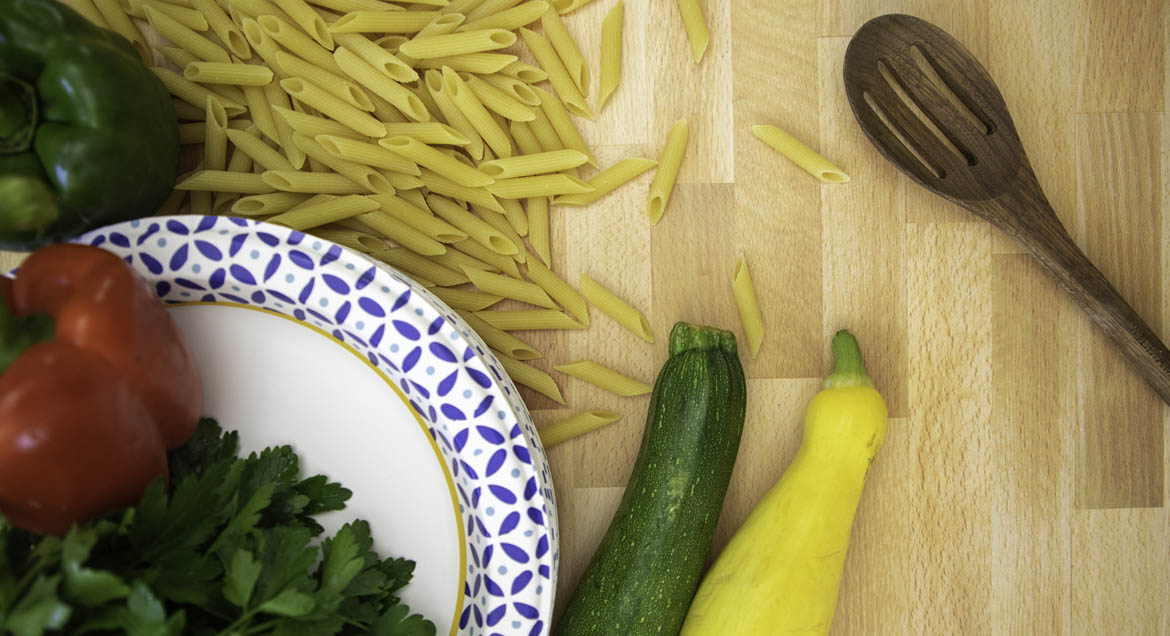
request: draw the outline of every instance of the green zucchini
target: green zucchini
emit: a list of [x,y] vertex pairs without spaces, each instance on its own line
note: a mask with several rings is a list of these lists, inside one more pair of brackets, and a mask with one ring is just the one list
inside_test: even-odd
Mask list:
[[558,636],[634,636],[678,633],[696,589],[736,459],[745,416],[746,384],[732,332],[699,327],[680,322],[673,328],[670,338],[670,357],[656,379],[640,451],[619,508],[554,633]]

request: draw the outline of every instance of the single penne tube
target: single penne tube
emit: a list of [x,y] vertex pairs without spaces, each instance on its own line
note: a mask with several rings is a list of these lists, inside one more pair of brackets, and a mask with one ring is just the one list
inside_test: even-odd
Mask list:
[[[347,48],[341,47],[334,51],[335,64],[348,76],[359,84],[387,101],[411,119],[422,122],[430,121],[430,115],[422,101],[414,93],[389,77],[383,74]],[[385,135],[384,128],[381,134],[368,136],[380,137]]]
[[442,84],[444,92],[464,115],[486,144],[499,157],[510,157],[513,153],[510,138],[486,109],[478,98],[459,75],[449,68],[443,68],[442,73]]
[[189,193],[189,203],[188,212],[192,214],[202,214],[207,215],[212,213],[211,209],[213,204],[211,191],[202,190],[194,190]]
[[205,129],[203,156],[202,163],[205,170],[221,171],[225,169],[227,160],[227,116],[223,107],[218,100],[208,97],[205,104]]
[[311,196],[289,209],[292,210],[298,210],[306,207],[318,205],[330,201],[335,200],[340,197],[330,194],[325,194],[324,193]]
[[548,74],[540,68],[522,61],[514,61],[498,71],[501,75],[516,79],[530,85],[544,81],[548,79]]
[[552,0],[553,7],[559,14],[563,15],[574,11],[593,1],[591,0]]
[[559,14],[555,11],[547,11],[541,17],[541,23],[545,34],[564,66],[582,96],[588,95],[590,90],[590,76],[587,64],[576,42],[566,27]]
[[223,84],[242,86],[261,87],[273,81],[273,72],[265,66],[244,64],[209,62],[198,61],[187,65],[184,70],[184,77],[189,80],[200,83]]
[[698,0],[677,0],[677,2],[684,26],[696,63],[700,63],[709,43],[710,37],[705,17]]
[[397,217],[384,210],[378,209],[360,216],[356,218],[372,229],[378,234],[415,253],[427,256],[439,255],[446,252],[446,247],[441,243],[405,223]]
[[389,150],[420,166],[430,169],[462,185],[470,187],[482,187],[495,182],[492,178],[475,168],[467,165],[410,136],[385,137],[378,142],[379,146]]
[[369,138],[348,127],[329,119],[317,117],[279,106],[274,106],[272,110],[280,120],[284,121],[292,131],[314,138],[318,136],[343,137],[355,140],[365,140]]
[[233,204],[231,209],[234,214],[242,216],[253,216],[279,214],[290,209],[308,198],[307,194],[287,192],[273,192],[275,193],[246,196],[236,200]]
[[482,206],[487,209],[503,214],[504,210],[494,196],[484,188],[476,188],[465,186],[454,181],[445,176],[428,169],[421,169],[420,178],[426,188],[437,194]]
[[129,0],[127,14],[142,19],[147,19],[144,8],[148,3],[156,10],[166,14],[191,30],[198,32],[204,32],[210,29],[206,18],[200,11],[168,2],[150,2],[146,0]]
[[516,248],[516,252],[511,255],[515,260],[521,263],[526,262],[526,254],[523,241],[516,230],[512,226],[508,220],[506,214],[499,214],[477,205],[472,204],[473,210],[487,223],[503,234]]
[[450,245],[455,249],[492,266],[500,271],[514,278],[520,278],[520,274],[516,260],[507,255],[498,253],[474,240],[469,239]]
[[[588,163],[595,167],[599,167],[597,163],[580,133],[573,122],[564,104],[554,95],[534,86],[534,90],[541,99],[541,110],[560,141],[560,147],[577,150],[585,154],[589,159]],[[533,130],[544,146],[545,142],[540,126],[540,115],[533,123]],[[546,150],[554,149],[545,147]]]
[[411,82],[419,79],[418,73],[412,68],[396,56],[361,34],[351,33],[347,34],[334,34],[335,43],[352,52],[378,71],[399,82]]
[[110,25],[95,5],[94,0],[67,0],[65,3],[79,13],[88,21],[96,26],[105,29],[110,29]]
[[409,136],[425,144],[436,145],[447,145],[466,146],[471,142],[458,130],[446,124],[438,122],[408,122],[404,123],[386,123],[387,137],[402,136]]
[[514,121],[531,121],[536,118],[533,109],[508,93],[470,74],[468,77],[464,78],[466,83],[485,108],[500,115],[506,119]]
[[439,263],[449,268],[461,271],[465,268],[467,268],[494,273],[499,273],[499,269],[456,249],[448,249],[445,254],[433,257]]
[[594,186],[578,178],[563,174],[548,174],[542,175],[504,179],[499,179],[485,188],[496,197],[514,199],[541,196],[548,196],[589,193],[595,190]]
[[[197,108],[201,113],[206,106],[206,102],[208,98],[214,99],[222,105],[226,114],[231,117],[245,113],[247,108],[242,104],[227,100],[204,87],[184,78],[179,74],[169,69],[160,67],[152,67],[151,71],[156,75],[171,94],[184,102]],[[184,117],[185,120],[192,117]]]
[[322,47],[332,50],[335,45],[332,37],[324,20],[318,13],[303,0],[271,0],[286,14],[307,34]]
[[[373,235],[358,231],[339,227],[317,227],[312,230],[313,235],[361,253],[368,253],[384,247],[384,243]],[[372,245],[378,243],[377,248]]]
[[503,331],[560,330],[582,329],[586,327],[568,315],[555,309],[541,309],[539,310],[484,310],[474,314],[489,324]]
[[405,192],[423,188],[424,184],[419,177],[402,173],[385,170],[381,172],[389,181],[396,191],[401,192]]
[[172,192],[159,208],[155,214],[157,216],[169,216],[178,214],[182,205],[186,199],[188,191],[180,190],[172,190]]
[[434,18],[410,39],[416,39],[422,37],[429,37],[437,35],[442,35],[454,32],[457,28],[463,24],[467,17],[462,14],[456,13],[439,13],[441,14]]
[[511,46],[516,42],[516,34],[500,29],[487,29],[485,30],[461,32],[415,38],[401,45],[399,49],[400,54],[407,55],[415,59],[440,58],[493,51]]
[[458,204],[444,197],[433,194],[427,197],[427,201],[434,214],[464,232],[468,237],[498,254],[509,255],[514,254],[518,251],[516,247],[508,237],[487,223]]
[[554,379],[543,371],[526,363],[504,355],[499,355],[498,358],[505,371],[514,383],[528,387],[560,404],[566,404]]
[[258,165],[267,170],[295,170],[295,168],[285,156],[270,146],[258,137],[246,131],[229,129],[226,136],[238,150],[247,155]]
[[[251,173],[253,170],[253,161],[247,154],[237,151],[233,152],[227,164],[226,171],[236,173]],[[225,192],[216,192],[213,198],[212,209],[213,214],[223,214],[230,209],[232,202],[240,197],[239,193]]]
[[209,26],[209,30],[222,42],[233,55],[242,60],[251,59],[252,52],[246,39],[240,28],[232,21],[222,7],[213,0],[192,0],[193,7],[204,16]]
[[477,20],[483,17],[497,13],[519,4],[520,0],[485,0],[469,10],[460,12],[468,17],[469,20]]
[[238,12],[241,12],[252,18],[263,15],[275,15],[287,20],[288,16],[279,7],[269,0],[227,0],[228,6],[236,8]]
[[689,127],[687,119],[681,119],[673,123],[659,162],[659,166],[649,190],[647,205],[647,216],[652,224],[657,224],[661,219],[669,202],[677,177],[685,151],[689,134]]
[[224,170],[214,170],[204,169],[192,173],[179,181],[174,188],[182,190],[194,190],[212,192],[227,192],[247,194],[260,194],[273,192],[274,188],[263,180],[260,175],[253,173],[237,173]]
[[594,120],[594,114],[588,105],[583,95],[549,41],[543,36],[525,28],[520,28],[520,34],[539,65],[547,73],[550,82],[567,109],[579,116]]
[[[274,82],[264,87],[265,94],[273,111],[278,115],[273,118],[277,133],[276,141],[293,166],[299,170],[305,165],[306,157],[302,151],[297,148],[293,138],[295,133],[287,115],[281,115],[282,111],[290,113],[297,113],[292,108],[291,99],[278,82]],[[351,134],[361,134],[348,128]]]
[[507,298],[549,309],[554,309],[558,307],[541,287],[533,283],[469,267],[464,267],[463,271],[475,287],[482,292]]
[[[374,40],[374,43],[392,53],[397,54],[399,47],[404,43],[412,39],[403,35],[385,35]],[[402,59],[400,55],[399,59]]]
[[614,423],[621,419],[621,415],[612,411],[596,409],[582,412],[550,424],[542,428],[538,432],[542,445],[546,450]]
[[342,175],[333,173],[302,172],[282,170],[283,171],[266,171],[260,175],[265,183],[273,188],[285,192],[345,194],[366,194],[367,189]]
[[[546,151],[542,147],[533,130],[531,122],[510,122],[509,129],[513,139],[520,151],[521,156],[510,159],[523,159],[524,156],[538,155],[544,152],[558,152],[557,149]],[[497,160],[489,160],[481,163],[481,165],[490,163]],[[494,172],[494,169],[488,168],[488,172]],[[510,178],[502,175],[498,175],[502,178]]]
[[396,195],[424,211],[431,213],[431,209],[425,199],[426,194],[423,191],[422,185],[418,188],[406,189]]
[[392,248],[373,252],[369,255],[393,266],[410,275],[417,275],[432,281],[441,286],[447,287],[462,284],[468,282],[464,274],[439,265],[429,258],[404,248]]
[[587,301],[620,324],[648,342],[654,343],[654,337],[649,324],[642,313],[599,284],[587,275],[582,274],[580,278],[584,295]]
[[766,125],[756,125],[751,128],[754,135],[768,145],[779,152],[801,168],[824,183],[840,183],[847,182],[851,179],[847,174],[819,154],[784,131],[774,126]]
[[431,96],[446,122],[467,138],[469,142],[465,148],[472,159],[479,160],[483,158],[485,150],[485,145],[482,138],[471,123],[455,104],[444,90],[441,72],[434,70],[427,70],[424,76],[423,84]]
[[202,61],[199,57],[188,51],[178,47],[164,46],[154,47],[167,59],[177,66],[178,68],[183,69],[192,63]]
[[332,34],[356,33],[387,33],[404,34],[417,33],[439,14],[435,11],[380,11],[361,10],[347,13],[329,27]]
[[764,325],[757,297],[745,257],[741,254],[738,258],[733,269],[731,284],[741,322],[750,352],[753,358],[757,356],[764,337]]
[[589,193],[568,195],[557,197],[553,200],[553,205],[583,206],[593,202],[612,192],[617,188],[656,166],[658,162],[650,159],[640,158],[626,158],[599,173],[586,182],[596,189]]
[[504,215],[509,225],[514,231],[518,235],[522,237],[528,235],[528,221],[523,204],[520,200],[514,199],[499,199],[501,205],[505,211]]
[[271,104],[267,100],[266,93],[263,86],[244,86],[243,90],[248,112],[260,133],[275,142],[279,142],[277,131]]
[[540,99],[527,83],[512,77],[494,73],[481,75],[478,79],[496,88],[522,104],[539,108]]
[[362,89],[346,78],[323,69],[287,52],[281,51],[276,55],[279,66],[291,77],[301,78],[310,83],[323,89],[334,96],[356,108],[366,112],[374,112],[374,106],[368,94]]
[[394,194],[395,189],[383,174],[367,166],[340,159],[327,152],[315,139],[296,133],[292,137],[297,147],[308,156],[318,161],[331,170],[352,180],[365,188],[370,192],[386,194]]
[[343,14],[354,11],[369,10],[377,11],[394,10],[402,10],[403,7],[380,0],[311,0],[311,4],[326,8]]
[[268,68],[272,70],[276,79],[284,79],[290,76],[277,63],[276,56],[282,49],[275,39],[266,32],[255,18],[247,17],[242,20],[241,29],[252,50],[260,57]]
[[451,0],[448,5],[439,9],[440,13],[457,13],[465,15],[476,8],[484,2],[484,0]]
[[[501,301],[501,297],[483,293],[477,291],[446,287],[436,287],[430,291],[437,297],[451,308],[456,310],[473,311],[483,310]],[[458,253],[453,250],[449,250],[447,254]]]
[[[127,39],[143,61],[149,63],[151,59],[150,53],[144,39],[127,15],[122,6],[117,0],[93,0],[94,7],[101,15],[106,26],[112,31]],[[172,39],[172,42],[179,43]],[[188,31],[187,27],[182,27]]]
[[579,151],[566,149],[532,154],[519,155],[508,158],[485,161],[479,164],[479,170],[495,179],[506,179],[558,172],[585,164],[589,158]]
[[551,264],[549,221],[549,199],[545,197],[535,197],[526,199],[525,209],[529,224],[528,240],[532,247],[537,257],[547,265]]
[[389,123],[401,123],[409,121],[405,115],[386,100],[380,96],[374,93],[369,93],[371,100],[374,105],[373,115],[385,125]]
[[380,207],[376,201],[361,195],[349,195],[314,205],[302,207],[282,213],[268,219],[267,222],[278,224],[297,230],[306,230],[369,212]]
[[464,31],[470,31],[486,29],[502,29],[510,31],[530,24],[540,19],[542,15],[548,12],[549,4],[543,0],[533,0],[465,23],[459,30]]
[[627,397],[649,394],[653,389],[650,385],[626,376],[592,361],[582,360],[554,366],[556,370],[594,385],[620,396]]
[[622,36],[624,16],[624,2],[619,0],[606,15],[602,23],[601,37],[598,111],[602,110],[609,99],[616,90],[621,78],[623,42]]
[[369,195],[371,200],[377,201],[380,208],[426,235],[441,243],[454,243],[468,239],[466,233],[443,220],[434,216],[427,211],[414,205],[399,195]]
[[415,65],[419,68],[440,70],[444,67],[449,67],[458,72],[467,72],[485,75],[498,72],[517,60],[516,56],[505,54],[487,52],[421,59]]
[[341,71],[329,52],[296,27],[274,15],[259,15],[256,19],[262,32],[288,51],[310,63],[332,73],[340,75]]
[[280,81],[280,86],[292,97],[362,134],[371,137],[382,137],[385,133],[385,126],[367,113],[340,99],[321,88],[301,78],[291,78]]
[[543,289],[570,314],[579,322],[584,325],[589,325],[588,309],[584,298],[565,281],[537,259],[529,258],[525,264],[525,272],[529,280]]
[[314,137],[315,141],[327,152],[336,158],[354,163],[416,176],[420,174],[418,165],[399,154],[382,147],[380,145],[345,137],[329,135],[319,135]]
[[539,351],[526,342],[505,331],[495,328],[478,317],[470,310],[461,310],[456,308],[457,313],[490,348],[516,360],[531,360],[543,357]]

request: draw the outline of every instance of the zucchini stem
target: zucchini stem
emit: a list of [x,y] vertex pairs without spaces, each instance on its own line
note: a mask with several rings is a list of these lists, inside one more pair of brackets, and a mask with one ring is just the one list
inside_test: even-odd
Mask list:
[[834,359],[834,370],[825,380],[823,385],[825,389],[846,387],[873,386],[872,382],[868,376],[858,342],[852,334],[843,329],[837,332],[832,341],[832,347]]

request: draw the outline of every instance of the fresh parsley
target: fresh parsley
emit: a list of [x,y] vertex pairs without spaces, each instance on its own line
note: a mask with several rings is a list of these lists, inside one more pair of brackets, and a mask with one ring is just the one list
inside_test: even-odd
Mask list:
[[352,492],[320,475],[299,480],[299,459],[288,445],[238,458],[238,435],[205,418],[190,441],[169,455],[170,487],[153,482],[138,505],[73,528],[64,538],[44,537],[7,525],[0,517],[0,633],[33,636],[49,633],[88,634],[124,633],[133,636],[255,636],[330,636],[338,634],[371,634],[379,636],[435,636],[435,625],[407,608],[396,595],[412,578],[413,561],[381,557],[373,551],[369,525],[360,520],[344,525],[333,537],[319,537],[324,532],[314,515],[343,509]]

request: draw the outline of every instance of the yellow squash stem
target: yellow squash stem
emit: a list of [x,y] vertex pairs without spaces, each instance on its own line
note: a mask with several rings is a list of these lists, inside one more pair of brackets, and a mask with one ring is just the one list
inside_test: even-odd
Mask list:
[[866,374],[858,343],[850,333],[839,331],[833,341],[835,368],[806,410],[803,442],[794,460],[778,482],[758,504],[728,544],[702,582],[680,633],[684,636],[797,636],[828,635],[833,616],[853,521],[869,466],[884,441],[887,422],[887,407]]

